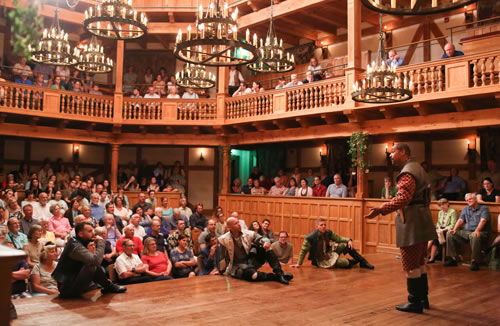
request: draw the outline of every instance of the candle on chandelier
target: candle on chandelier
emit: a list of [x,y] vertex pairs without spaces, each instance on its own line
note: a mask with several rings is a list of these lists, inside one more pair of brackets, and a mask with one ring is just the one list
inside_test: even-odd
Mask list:
[[191,40],[191,25],[188,25],[187,32],[187,39],[188,41]]
[[237,26],[235,25],[234,24],[232,28],[233,34],[233,39],[236,40],[237,40]]
[[199,11],[198,16],[199,14],[198,18],[201,19],[203,18],[203,7],[201,4],[199,7]]
[[396,7],[396,0],[391,0],[391,8],[395,9]]
[[249,43],[250,43],[250,33],[248,28],[246,31],[246,42]]
[[256,48],[257,46],[257,36],[254,32],[253,39],[253,44]]
[[224,4],[224,18],[228,17],[228,5],[227,0]]
[[217,27],[217,38],[220,39],[222,38],[222,28],[220,22]]
[[210,18],[213,18],[214,12],[214,5],[212,1],[209,6]]

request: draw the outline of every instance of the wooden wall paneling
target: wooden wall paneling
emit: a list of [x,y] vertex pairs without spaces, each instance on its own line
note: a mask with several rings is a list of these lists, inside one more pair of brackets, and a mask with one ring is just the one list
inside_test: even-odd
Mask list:
[[[271,229],[276,233],[282,230],[288,231],[291,244],[294,248],[294,257],[298,256],[305,236],[315,229],[317,218],[322,217],[327,219],[327,227],[331,229],[338,234],[352,239],[355,247],[364,253],[386,252],[395,254],[399,252],[396,246],[395,221],[395,213],[377,217],[368,221],[362,217],[372,208],[379,206],[387,201],[380,199],[347,199],[280,197],[236,195],[219,195],[219,204],[229,216],[232,211],[238,211],[247,224],[254,219],[260,222],[265,218],[269,218],[271,222]],[[500,211],[500,204],[488,204],[491,215],[490,227],[493,232],[497,232],[497,222]],[[437,202],[433,201],[430,207],[434,223],[436,223],[439,210]],[[460,214],[465,202],[451,202],[451,206]]]
[[[154,196],[156,196],[158,205],[161,201],[159,200],[163,197],[167,197],[169,202],[169,205],[174,208],[178,208],[180,205],[180,196],[181,194],[179,192],[175,193],[171,193],[159,192]],[[138,201],[138,196],[140,192],[124,192],[124,193],[128,198],[130,207],[134,206]]]

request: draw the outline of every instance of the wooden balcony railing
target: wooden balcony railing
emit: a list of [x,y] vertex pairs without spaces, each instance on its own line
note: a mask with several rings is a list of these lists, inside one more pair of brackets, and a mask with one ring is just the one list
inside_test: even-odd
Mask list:
[[[104,123],[164,125],[213,125],[247,123],[249,119],[261,121],[295,117],[312,114],[318,115],[334,111],[340,111],[355,107],[359,110],[372,107],[374,104],[354,104],[350,98],[351,86],[346,81],[346,77],[338,77],[308,84],[232,98],[204,99],[145,99],[121,98],[120,93],[113,96],[95,95],[58,90],[8,82],[0,82],[0,112],[63,119],[81,120]],[[498,92],[500,65],[500,50],[463,56],[400,67],[397,71],[401,85],[411,80],[414,97],[410,102],[429,101],[447,98],[455,98],[466,95],[488,94]]]
[[345,77],[330,79],[319,82],[310,83],[295,87],[285,88],[287,101],[286,112],[294,111],[309,110],[322,107],[339,105],[343,104],[345,100]]
[[252,117],[256,116],[269,115],[273,113],[273,94],[277,91],[270,92],[266,91],[261,93],[249,95],[235,97],[226,99],[225,105],[226,107],[226,119],[230,120],[232,119],[236,119]]

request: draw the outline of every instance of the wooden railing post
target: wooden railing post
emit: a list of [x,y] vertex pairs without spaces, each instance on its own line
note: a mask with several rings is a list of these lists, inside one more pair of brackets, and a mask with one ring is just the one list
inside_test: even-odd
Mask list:
[[225,102],[226,94],[228,94],[229,72],[229,67],[218,67],[218,76],[216,102],[217,107],[216,120],[216,124],[223,124],[226,117],[225,109]]
[[117,192],[118,180],[118,173],[119,153],[120,145],[118,144],[111,144],[111,185],[112,191],[116,193]]

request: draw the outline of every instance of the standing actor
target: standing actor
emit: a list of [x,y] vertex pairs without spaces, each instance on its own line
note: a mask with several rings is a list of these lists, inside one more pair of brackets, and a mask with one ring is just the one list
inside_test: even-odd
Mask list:
[[[63,298],[77,297],[90,290],[91,283],[93,282],[101,286],[103,294],[110,293],[122,293],[126,291],[125,287],[114,284],[107,277],[104,271],[100,266],[103,258],[105,246],[105,242],[100,236],[94,236],[94,230],[91,223],[85,222],[76,225],[75,230],[76,237],[71,237],[68,241],[62,253],[56,268],[51,276],[58,282],[59,296]],[[96,248],[94,253],[87,248],[90,246]]]
[[436,239],[437,235],[433,223],[431,213],[429,208],[430,194],[429,184],[425,170],[414,160],[410,158],[411,153],[408,145],[400,143],[393,146],[391,156],[392,163],[402,166],[401,172],[397,177],[397,195],[389,202],[380,207],[374,208],[364,217],[371,219],[381,214],[386,215],[397,210],[395,221],[396,227],[396,244],[400,249],[402,266],[407,275],[408,303],[395,308],[405,312],[422,313],[424,308],[429,309],[427,272],[425,268],[426,246],[428,241]]

